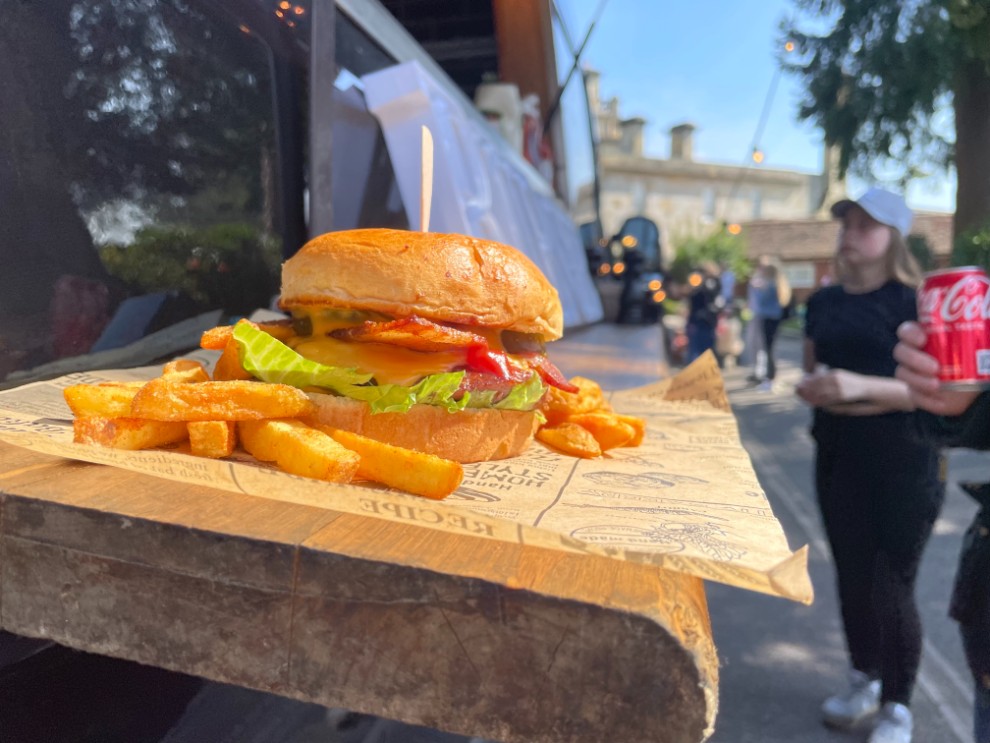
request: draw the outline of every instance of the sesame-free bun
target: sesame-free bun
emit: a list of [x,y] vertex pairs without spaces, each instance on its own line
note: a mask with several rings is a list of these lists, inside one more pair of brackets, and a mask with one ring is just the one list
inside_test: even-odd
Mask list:
[[282,266],[282,291],[280,303],[283,309],[324,307],[372,311],[395,317],[415,315],[434,321],[539,334],[545,341],[560,338],[563,331],[562,310],[557,292],[531,260],[511,246],[456,234],[425,233],[390,229],[364,229],[326,233],[311,240]]
[[421,404],[414,405],[405,413],[372,413],[366,402],[320,393],[310,393],[310,398],[316,403],[317,413],[311,418],[312,422],[357,433],[392,445],[424,452],[463,463],[502,459],[518,455],[530,444],[539,424],[536,412],[470,408],[451,413],[440,407]]

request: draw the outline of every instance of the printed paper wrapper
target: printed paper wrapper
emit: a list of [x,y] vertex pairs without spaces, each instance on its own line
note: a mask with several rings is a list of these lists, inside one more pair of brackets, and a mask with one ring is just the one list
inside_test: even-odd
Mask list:
[[[45,453],[137,471],[174,480],[461,534],[651,564],[738,587],[810,603],[813,593],[807,570],[807,546],[792,553],[743,447],[714,357],[708,354],[670,380],[609,394],[615,410],[643,417],[649,424],[641,447],[613,449],[601,458],[588,460],[565,456],[534,442],[522,457],[465,466],[462,487],[440,503],[381,487],[333,484],[290,475],[254,461],[247,454],[224,460],[201,459],[178,449],[131,452],[72,443],[71,413],[61,391],[71,384],[148,379],[158,375],[161,367],[77,373],[0,392],[0,440]],[[212,363],[217,354],[200,351],[186,356]]]

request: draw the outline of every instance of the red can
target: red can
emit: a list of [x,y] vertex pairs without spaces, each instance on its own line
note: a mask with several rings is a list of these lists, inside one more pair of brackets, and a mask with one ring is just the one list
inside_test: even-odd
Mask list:
[[990,279],[981,267],[960,267],[933,272],[926,275],[918,296],[918,309],[919,321],[928,336],[925,351],[937,359],[940,365],[938,376],[944,387],[955,389],[979,389],[990,387]]

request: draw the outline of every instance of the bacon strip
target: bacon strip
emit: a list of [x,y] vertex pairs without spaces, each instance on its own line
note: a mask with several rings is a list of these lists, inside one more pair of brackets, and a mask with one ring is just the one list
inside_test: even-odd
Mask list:
[[545,383],[567,392],[576,393],[580,391],[578,387],[570,383],[563,374],[546,356],[539,354],[531,354],[524,357],[532,368],[538,372]]
[[353,342],[385,343],[423,352],[441,351],[476,346],[487,346],[487,342],[483,337],[476,334],[442,325],[422,318],[413,317],[384,322],[367,321],[360,325],[331,331],[330,336],[336,339]]

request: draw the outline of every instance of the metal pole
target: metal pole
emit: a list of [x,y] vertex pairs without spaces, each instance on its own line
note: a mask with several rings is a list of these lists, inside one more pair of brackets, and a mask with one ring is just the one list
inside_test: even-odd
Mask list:
[[[595,113],[592,109],[587,87],[587,75],[582,69],[582,84],[586,105],[593,166],[593,200],[595,222],[601,227],[601,211],[600,207],[601,193],[597,123]],[[577,65],[582,50],[575,51],[573,41],[555,1],[551,0],[552,13],[557,17],[568,50],[574,58]],[[597,17],[586,34],[584,42],[586,44]],[[597,15],[599,15],[604,7],[606,0],[602,0]],[[563,86],[558,93],[556,104],[558,104],[563,90]],[[549,121],[552,112],[547,116]]]
[[[548,132],[550,124],[557,112],[564,92],[580,63],[580,58],[588,42],[596,24],[608,0],[601,0],[593,18],[579,48],[575,53],[573,45],[568,39],[569,51],[574,55],[573,63],[564,81],[559,87],[555,98],[547,112],[543,130],[544,137]],[[553,8],[563,30],[565,27],[562,19],[554,1]],[[565,37],[569,36],[565,30]]]
[[333,226],[332,183],[332,127],[334,82],[336,74],[335,45],[335,3],[329,0],[319,0],[312,3],[310,52],[309,129],[309,235],[316,235],[331,231]]

